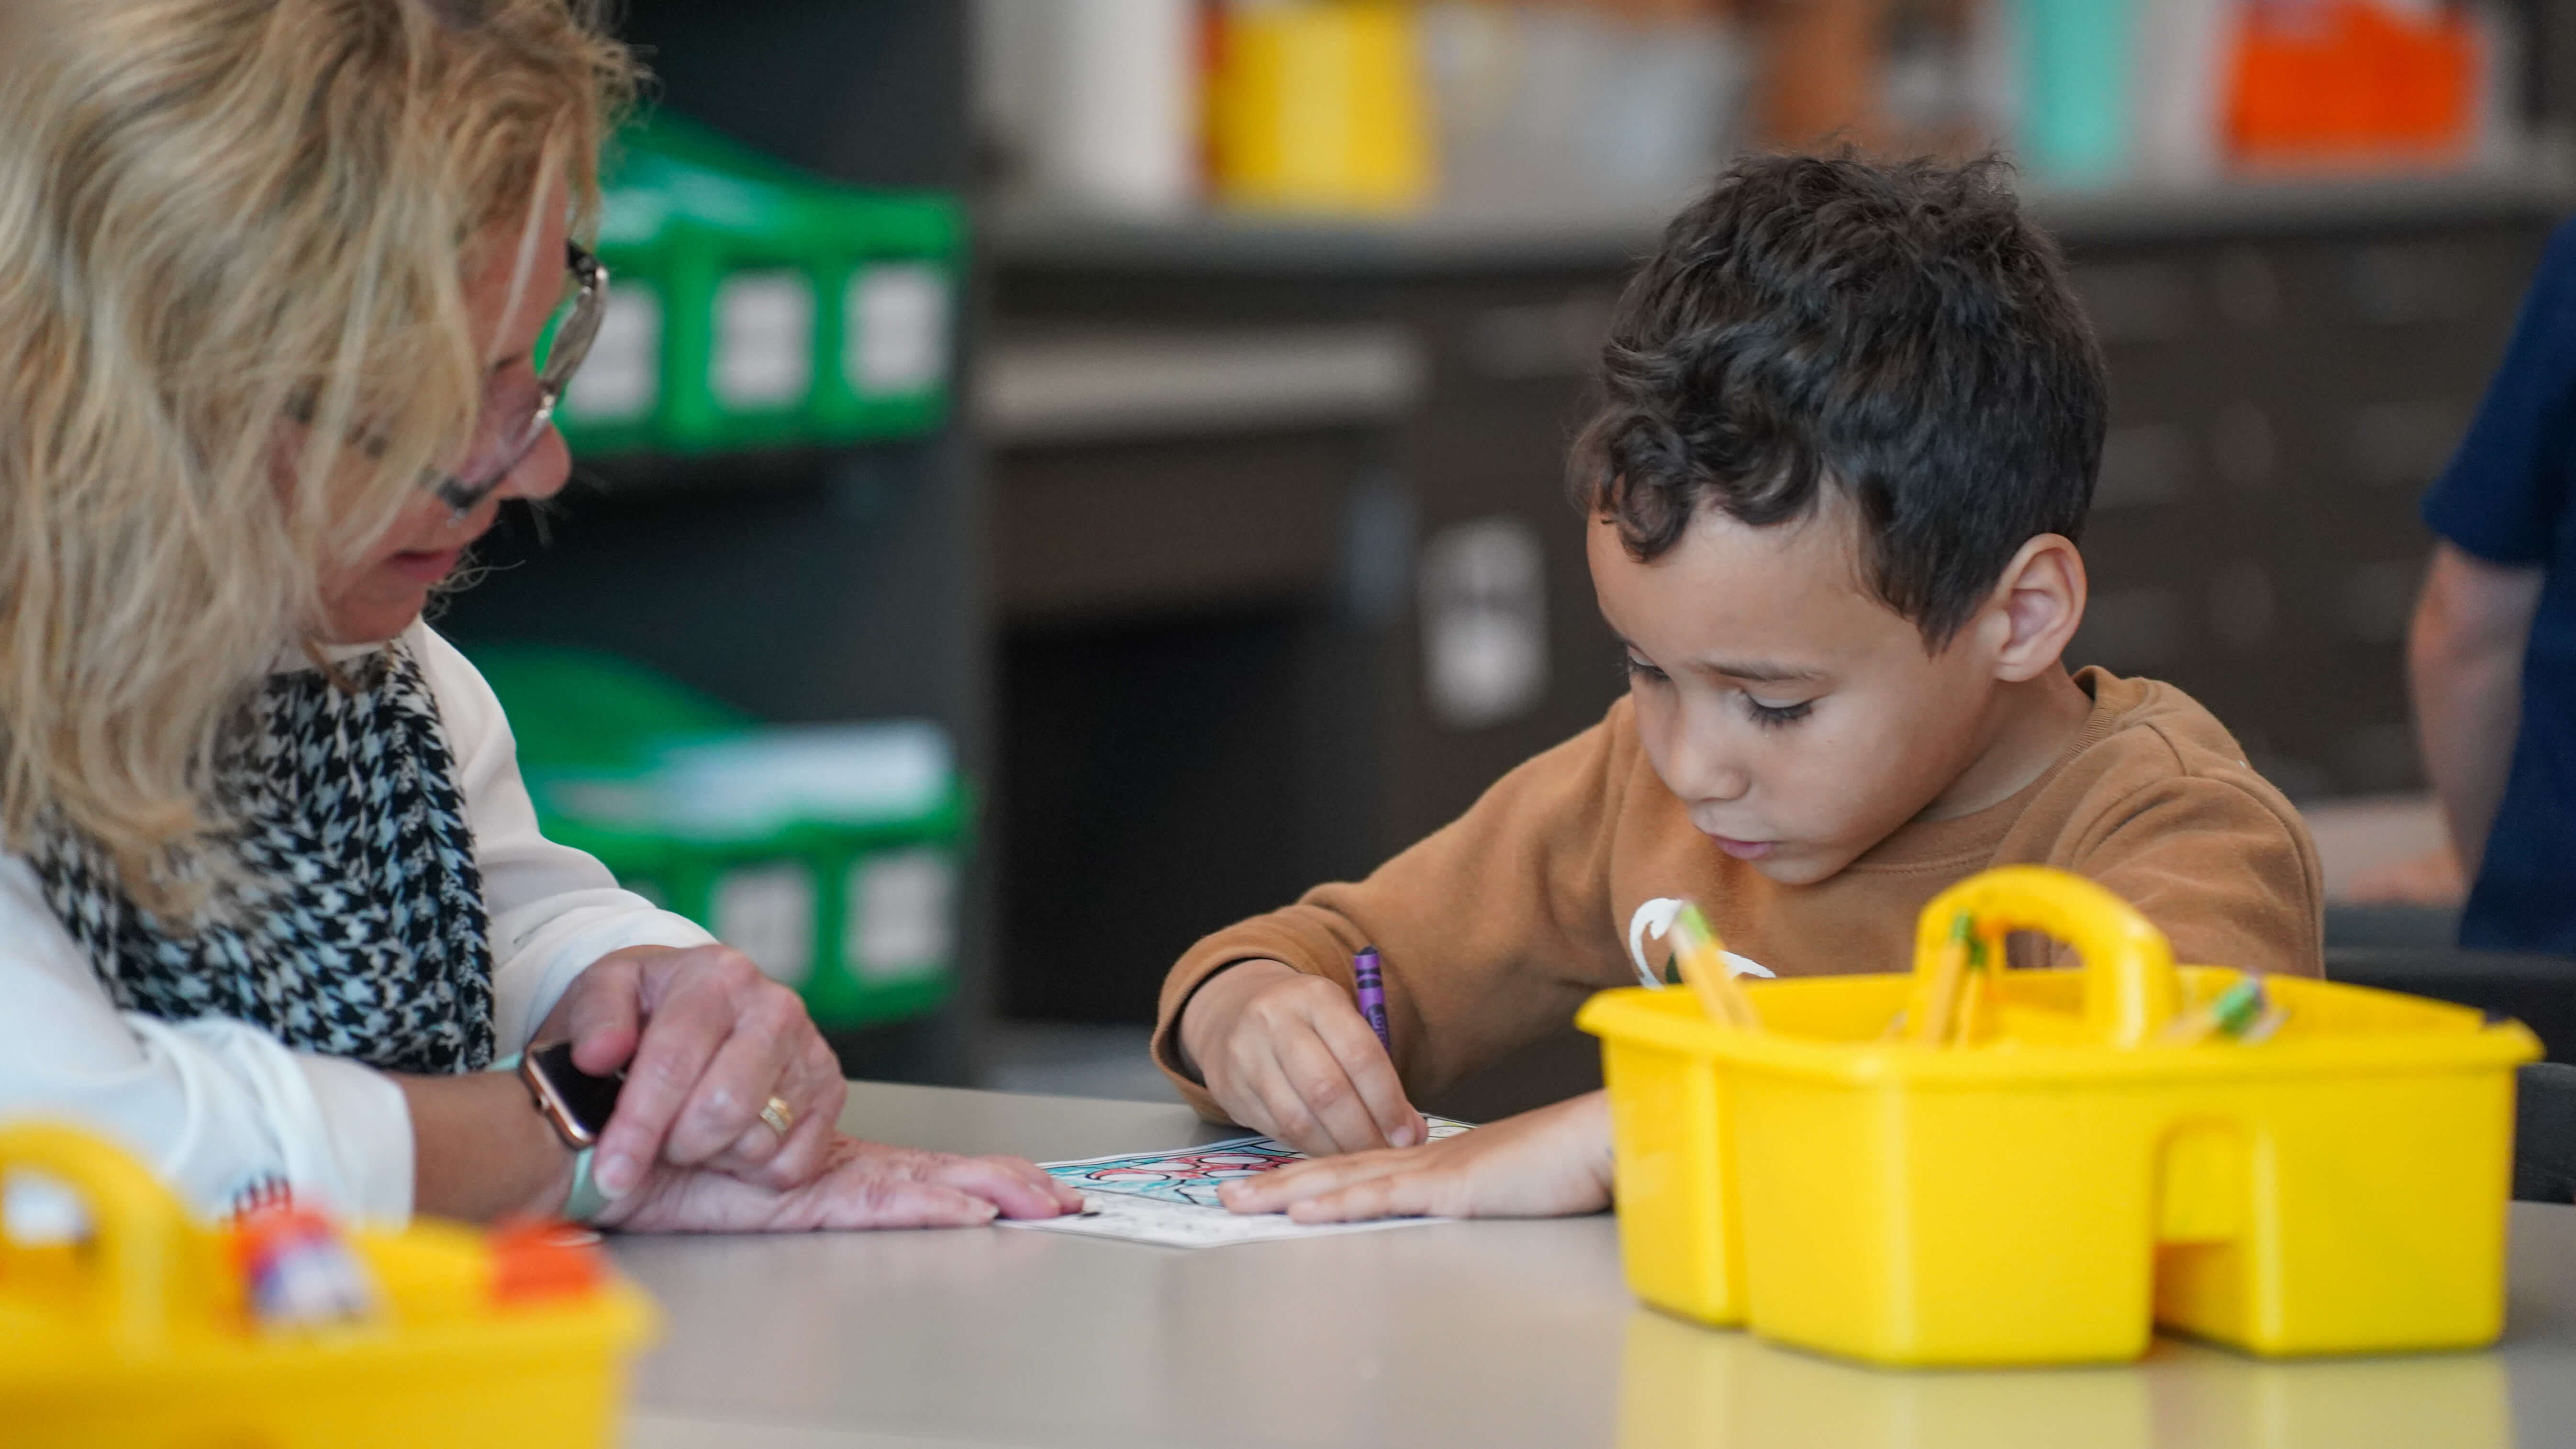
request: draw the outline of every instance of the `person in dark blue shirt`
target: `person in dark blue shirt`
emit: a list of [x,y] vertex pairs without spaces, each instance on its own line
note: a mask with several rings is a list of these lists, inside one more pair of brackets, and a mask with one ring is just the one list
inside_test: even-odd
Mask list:
[[2461,863],[2475,872],[2459,932],[2462,946],[2576,953],[2576,222],[2553,236],[2500,370],[2452,464],[2426,497],[2422,516],[2439,539],[2409,641],[2409,668],[2425,761]]

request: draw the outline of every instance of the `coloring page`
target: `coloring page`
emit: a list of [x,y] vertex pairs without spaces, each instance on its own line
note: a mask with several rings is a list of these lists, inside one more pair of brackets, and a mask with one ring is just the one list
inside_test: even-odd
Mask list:
[[[1180,1247],[1213,1246],[1404,1226],[1440,1219],[1400,1218],[1349,1224],[1299,1225],[1282,1214],[1245,1216],[1226,1212],[1216,1195],[1221,1184],[1303,1160],[1304,1155],[1272,1138],[1251,1136],[1188,1148],[1043,1164],[1046,1172],[1082,1191],[1085,1212],[1053,1219],[1004,1221],[1002,1226],[1063,1232]],[[1433,1116],[1426,1119],[1434,1141],[1468,1130],[1471,1125]]]
[[[1190,1148],[1113,1156],[1041,1165],[1052,1176],[1085,1192],[1116,1193],[1223,1211],[1217,1189],[1226,1181],[1253,1176],[1303,1159],[1305,1155],[1277,1140],[1261,1136],[1248,1136]],[[1470,1125],[1439,1117],[1426,1117],[1433,1141],[1468,1130]]]
[[1003,1220],[999,1226],[1051,1231],[1182,1248],[1207,1247],[1400,1227],[1449,1220],[1426,1218],[1394,1218],[1347,1224],[1300,1225],[1281,1214],[1243,1215],[1151,1197],[1102,1192],[1084,1192],[1085,1209],[1082,1213],[1042,1220]]

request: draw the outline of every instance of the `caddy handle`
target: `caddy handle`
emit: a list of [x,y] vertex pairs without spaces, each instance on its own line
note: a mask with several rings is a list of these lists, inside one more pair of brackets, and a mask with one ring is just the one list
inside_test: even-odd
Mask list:
[[2095,1039],[2123,1049],[2145,1045],[2181,1008],[2181,991],[2168,938],[2132,906],[2105,887],[2071,872],[2040,866],[2005,866],[1979,873],[1941,893],[1925,906],[1918,920],[1914,975],[1908,1008],[1911,1020],[1931,1020],[1940,958],[1958,916],[1966,914],[1985,949],[1986,970],[2005,970],[2004,941],[2014,931],[2037,931],[2074,948],[2083,962],[2083,1019]]
[[[0,1182],[19,1172],[35,1173],[64,1185],[81,1198],[90,1220],[95,1265],[90,1270],[89,1304],[109,1345],[126,1354],[147,1354],[166,1346],[172,1294],[187,1274],[204,1266],[190,1260],[195,1236],[179,1202],[149,1171],[124,1151],[82,1130],[48,1123],[23,1123],[0,1129]],[[22,1276],[26,1249],[0,1232],[0,1296],[11,1292],[10,1278]]]

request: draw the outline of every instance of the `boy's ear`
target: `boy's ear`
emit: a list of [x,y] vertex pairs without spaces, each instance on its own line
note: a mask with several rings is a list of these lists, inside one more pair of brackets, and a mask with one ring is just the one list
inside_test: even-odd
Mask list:
[[2081,622],[2088,597],[2088,583],[2083,561],[2073,541],[2051,532],[2028,539],[2003,570],[1979,627],[1989,648],[1996,678],[2011,683],[2025,682],[2057,664]]

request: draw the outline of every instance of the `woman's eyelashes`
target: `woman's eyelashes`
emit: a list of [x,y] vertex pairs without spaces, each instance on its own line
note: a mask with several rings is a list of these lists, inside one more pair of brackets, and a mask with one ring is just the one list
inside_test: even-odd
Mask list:
[[1622,670],[1630,679],[1657,683],[1668,682],[1668,675],[1661,669],[1632,652],[1622,652]]

